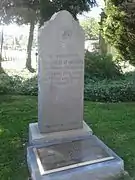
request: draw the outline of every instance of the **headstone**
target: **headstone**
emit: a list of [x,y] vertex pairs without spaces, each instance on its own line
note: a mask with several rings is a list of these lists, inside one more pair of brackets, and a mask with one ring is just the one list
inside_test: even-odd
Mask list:
[[39,63],[38,82],[39,86],[38,103],[38,123],[31,123],[29,126],[29,145],[27,149],[27,160],[32,180],[80,180],[84,179],[87,180],[92,179],[103,180],[118,176],[123,172],[124,166],[123,160],[119,157],[101,141],[97,137],[93,135],[90,128],[83,120],[83,102],[84,80],[84,33],[78,23],[73,18],[69,12],[65,11],[61,11],[53,16],[50,21],[46,22],[44,26],[40,29],[39,38]]
[[41,132],[48,133],[58,131],[62,131],[81,128],[83,127],[83,106],[84,72],[84,41],[85,37],[83,31],[79,25],[73,18],[71,14],[65,11],[53,16],[50,21],[45,24],[41,29],[39,35],[39,101],[39,118],[38,116],[39,124],[39,128]]

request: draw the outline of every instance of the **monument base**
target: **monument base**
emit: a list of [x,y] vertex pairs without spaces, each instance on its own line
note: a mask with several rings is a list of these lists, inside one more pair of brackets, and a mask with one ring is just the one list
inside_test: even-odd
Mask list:
[[81,179],[90,180],[118,180],[121,175],[123,174],[124,170],[124,161],[120,158],[110,149],[101,141],[96,137],[97,136],[92,135],[84,139],[70,141],[56,144],[48,145],[45,144],[36,146],[32,146],[28,147],[27,152],[27,160],[32,180],[70,180],[68,179],[75,180],[83,180]]
[[81,129],[71,130],[58,132],[50,133],[40,133],[38,126],[38,123],[31,123],[29,126],[29,145],[40,145],[47,144],[51,143],[51,144],[59,142],[62,142],[67,140],[71,141],[69,140],[75,140],[87,137],[91,135],[92,135],[92,131],[89,127],[84,121],[83,123],[83,128]]

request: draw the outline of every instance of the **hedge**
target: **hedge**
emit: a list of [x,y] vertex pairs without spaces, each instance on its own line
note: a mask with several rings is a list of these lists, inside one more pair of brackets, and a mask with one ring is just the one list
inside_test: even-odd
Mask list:
[[[134,78],[129,77],[117,80],[109,80],[107,79],[103,80],[99,80],[96,78],[91,79],[86,76],[85,75],[84,98],[86,100],[92,101],[109,102],[122,102],[135,101],[135,87]],[[37,96],[38,94],[38,89],[37,76],[33,77],[29,79],[25,79],[21,77],[17,76],[7,76],[6,74],[2,74],[1,76],[0,74],[0,94],[13,94]]]

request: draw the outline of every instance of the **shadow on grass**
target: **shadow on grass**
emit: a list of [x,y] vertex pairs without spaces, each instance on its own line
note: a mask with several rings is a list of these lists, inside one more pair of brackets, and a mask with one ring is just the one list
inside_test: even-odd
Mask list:
[[4,96],[0,96],[0,104],[5,103],[11,103],[16,100],[15,99],[13,96],[9,95],[2,95]]
[[0,104],[3,103],[8,102],[6,103],[10,102],[9,103],[15,100],[14,99],[12,96],[10,96],[6,95],[12,93],[13,85],[12,80],[13,82],[12,77],[10,77],[7,73],[3,72],[5,73],[0,73],[0,94],[3,96],[0,96]]
[[28,170],[26,160],[26,153],[28,137],[28,126],[30,122],[36,121],[37,117],[37,98],[32,97],[18,96],[0,96],[0,152],[1,156],[0,161],[0,180],[5,180],[9,179],[18,180],[23,180],[28,178]]

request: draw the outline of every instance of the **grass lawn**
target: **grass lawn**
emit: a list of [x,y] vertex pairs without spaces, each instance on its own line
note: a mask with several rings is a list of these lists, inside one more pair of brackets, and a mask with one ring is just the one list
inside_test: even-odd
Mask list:
[[[0,96],[0,180],[27,180],[28,174],[26,163],[26,151],[28,135],[28,124],[31,122],[37,121],[37,97],[23,96]],[[84,118],[91,127],[96,135],[99,137],[110,147],[121,157],[125,160],[125,164],[126,170],[132,175],[130,176],[135,176],[135,103],[129,103],[109,104],[99,103],[85,102]]]

